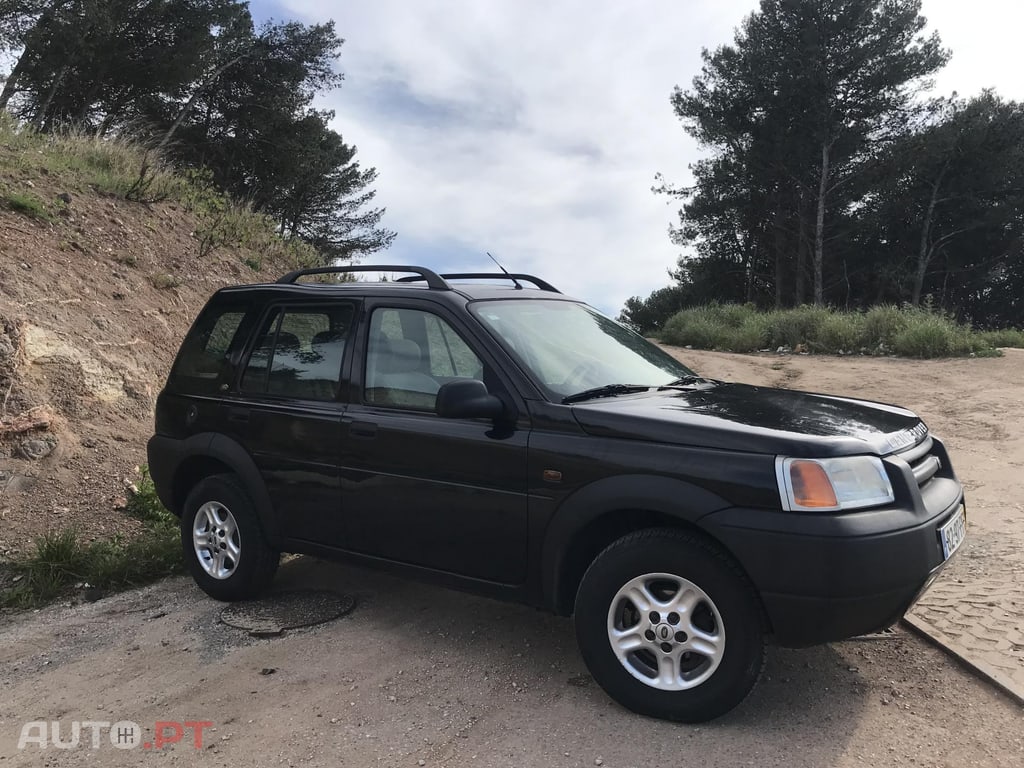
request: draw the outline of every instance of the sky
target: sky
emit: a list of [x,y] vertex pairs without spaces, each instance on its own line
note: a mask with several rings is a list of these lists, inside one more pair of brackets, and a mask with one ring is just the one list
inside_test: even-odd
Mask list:
[[[672,186],[689,181],[688,167],[705,153],[682,129],[668,102],[674,86],[688,87],[701,68],[700,50],[731,42],[735,28],[757,5],[756,0],[293,0],[251,0],[257,19],[333,21],[345,42],[339,64],[345,83],[317,105],[337,112],[333,128],[358,149],[357,161],[378,171],[376,204],[386,208],[383,225],[399,234],[389,251],[368,256],[363,263],[419,264],[439,271],[490,270],[489,250],[508,270],[533,273],[614,317],[628,298],[665,286],[682,250],[668,239],[669,226],[678,222],[677,204],[651,191],[659,171]],[[989,86],[1006,98],[1024,101],[1024,67],[1020,67],[1020,31],[1024,26],[1024,3],[1012,0],[923,0],[923,13],[954,56],[937,78],[934,93],[970,96]]]

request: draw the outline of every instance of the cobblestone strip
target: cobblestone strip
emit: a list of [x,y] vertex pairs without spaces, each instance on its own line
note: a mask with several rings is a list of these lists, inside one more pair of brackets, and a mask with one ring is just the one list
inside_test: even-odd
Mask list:
[[945,648],[1024,704],[1024,546],[1019,539],[974,531],[970,542],[904,619],[909,626]]

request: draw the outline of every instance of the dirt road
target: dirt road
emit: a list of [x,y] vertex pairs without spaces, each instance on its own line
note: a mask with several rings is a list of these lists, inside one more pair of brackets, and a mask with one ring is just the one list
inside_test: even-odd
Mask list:
[[[588,677],[576,652],[570,623],[532,611],[362,571],[302,559],[284,567],[278,587],[341,586],[360,600],[355,612],[335,622],[274,639],[254,639],[218,623],[219,608],[183,579],[71,609],[51,608],[0,631],[0,754],[8,765],[144,765],[148,761],[179,765],[419,766],[557,766],[744,766],[1019,766],[1024,758],[1022,710],[951,664],[943,654],[904,634],[886,640],[854,641],[802,651],[773,650],[763,679],[747,703],[721,720],[699,727],[674,725],[633,716],[609,701]],[[144,726],[150,740],[156,721],[211,721],[198,755],[189,738],[159,755],[143,749],[115,750],[104,737],[95,751],[86,732],[77,750],[16,748],[24,722],[34,720],[60,721],[67,741],[72,721],[132,721]]]
[[[276,588],[329,587],[355,594],[355,612],[330,624],[260,640],[218,623],[219,607],[182,578],[74,608],[57,606],[11,619],[0,631],[0,765],[107,766],[147,764],[259,766],[758,766],[1018,766],[1024,763],[1024,710],[952,664],[946,656],[901,631],[885,639],[853,641],[800,651],[773,649],[761,684],[741,707],[714,723],[694,728],[639,718],[611,703],[584,671],[568,620],[357,569],[298,558],[283,567]],[[1024,352],[1001,359],[927,362],[789,357],[744,357],[683,351],[684,358],[706,375],[901,402],[918,410],[947,442],[970,494],[972,560],[984,567],[1002,567],[1004,541],[1024,530],[1020,468],[1024,458]],[[66,740],[73,721],[133,721],[152,739],[156,721],[209,721],[202,751],[194,749],[190,734],[162,751],[114,749],[104,733],[95,751],[86,730],[77,749],[17,747],[24,723],[43,720],[60,722]]]

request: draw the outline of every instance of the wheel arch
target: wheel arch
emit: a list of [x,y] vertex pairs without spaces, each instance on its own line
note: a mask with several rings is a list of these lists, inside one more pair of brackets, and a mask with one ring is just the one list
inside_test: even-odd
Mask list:
[[719,496],[685,481],[659,476],[632,475],[606,479],[589,485],[570,496],[559,508],[548,527],[543,546],[543,586],[545,599],[552,610],[559,615],[572,615],[577,590],[587,567],[602,550],[617,539],[636,531],[651,528],[669,528],[685,530],[705,539],[732,559],[746,575],[746,570],[724,544],[698,524],[701,517],[732,505]]
[[186,499],[192,488],[205,478],[220,474],[231,474],[236,475],[253,502],[263,530],[269,542],[276,545],[280,542],[280,533],[266,486],[253,459],[240,444],[223,435],[216,434],[198,443],[196,452],[186,452],[186,457],[180,462],[174,473],[171,485],[171,510],[181,517]]

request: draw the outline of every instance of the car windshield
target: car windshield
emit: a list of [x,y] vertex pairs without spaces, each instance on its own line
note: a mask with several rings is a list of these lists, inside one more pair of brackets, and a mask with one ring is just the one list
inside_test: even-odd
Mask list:
[[695,376],[694,372],[639,335],[583,304],[561,300],[517,300],[474,301],[471,309],[508,350],[524,366],[552,400],[560,401],[564,398],[611,385],[662,386]]

